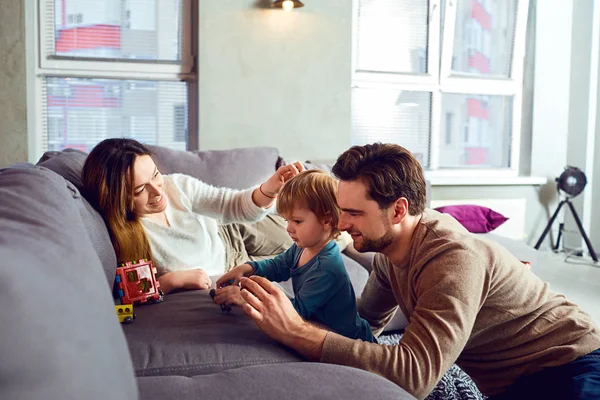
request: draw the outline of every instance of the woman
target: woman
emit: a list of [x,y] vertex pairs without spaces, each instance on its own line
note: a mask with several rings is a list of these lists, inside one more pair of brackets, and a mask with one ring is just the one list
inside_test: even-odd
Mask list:
[[[118,263],[146,258],[152,260],[157,269],[162,290],[167,293],[177,289],[206,289],[213,285],[209,276],[222,274],[228,268],[239,264],[241,259],[270,257],[285,251],[292,243],[285,231],[285,224],[272,215],[267,216],[284,183],[304,169],[300,163],[280,167],[268,180],[256,188],[241,191],[225,188],[217,188],[184,174],[161,175],[153,161],[147,148],[136,140],[115,138],[102,141],[89,153],[83,168],[82,178],[87,198],[103,215],[108,226]],[[253,225],[229,224],[233,222],[259,222]]]

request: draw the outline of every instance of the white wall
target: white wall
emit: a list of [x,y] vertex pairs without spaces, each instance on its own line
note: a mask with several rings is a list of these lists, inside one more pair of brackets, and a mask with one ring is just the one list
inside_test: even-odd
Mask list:
[[[573,5],[572,48],[570,86],[569,126],[566,164],[586,170],[587,159],[586,150],[588,143],[588,126],[589,118],[595,118],[595,110],[588,112],[590,101],[595,101],[590,96],[590,85],[593,74],[591,70],[593,25],[594,0],[574,0]],[[578,248],[581,244],[581,236],[570,211],[565,211],[565,246],[572,248]],[[583,218],[583,208],[584,196],[590,192],[589,186],[584,193],[573,200],[579,216]],[[594,97],[596,93],[594,89],[593,93]]]
[[324,0],[307,2],[305,7],[288,13],[281,10],[260,8],[255,5],[269,3],[250,0],[201,0],[200,4],[199,61],[199,144],[201,149],[220,149],[233,147],[266,145],[278,147],[285,159],[333,159],[350,146],[350,82],[352,47],[352,8],[350,0]]
[[[567,151],[570,127],[569,110],[571,99],[571,74],[572,70],[571,57],[581,57],[580,53],[572,51],[573,31],[573,16],[574,2],[559,0],[531,0],[536,13],[535,30],[535,62],[533,73],[530,77],[533,81],[533,93],[532,130],[529,139],[527,138],[528,132],[523,132],[525,140],[531,140],[530,172],[534,176],[542,176],[550,179],[550,183],[538,189],[538,202],[529,209],[535,215],[531,217],[534,225],[530,230],[533,236],[531,243],[534,244],[558,205],[558,199],[554,178],[560,174],[567,162]],[[554,223],[552,233],[545,238],[544,246],[549,247],[551,238],[554,242],[558,228],[558,223],[563,220],[562,213],[558,221]]]
[[570,99],[571,49],[573,4],[571,1],[557,0],[538,0],[537,5],[536,36],[534,78],[534,97],[532,141],[531,175],[554,178],[567,161],[566,151],[569,126],[569,116],[568,112]]

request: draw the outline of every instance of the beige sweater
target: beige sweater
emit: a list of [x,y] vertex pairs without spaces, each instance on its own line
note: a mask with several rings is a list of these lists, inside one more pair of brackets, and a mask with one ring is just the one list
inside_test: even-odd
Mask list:
[[394,382],[418,398],[425,398],[454,362],[466,371],[485,395],[499,394],[522,375],[535,373],[543,368],[565,364],[600,347],[600,334],[590,317],[562,295],[555,293],[503,247],[469,233],[452,217],[427,209],[415,231],[408,256],[400,265],[394,265],[382,254],[376,256],[373,269],[358,305],[360,314],[367,319],[377,334],[390,319],[398,306],[410,322],[398,346],[386,346],[353,340],[328,332],[320,361],[351,366],[374,372]]

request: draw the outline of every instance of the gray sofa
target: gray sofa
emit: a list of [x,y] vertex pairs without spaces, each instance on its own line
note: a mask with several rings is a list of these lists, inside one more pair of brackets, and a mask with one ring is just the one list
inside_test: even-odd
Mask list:
[[[201,399],[329,399],[333,398],[356,399],[408,399],[412,397],[399,387],[376,375],[348,367],[307,362],[294,352],[268,338],[238,309],[225,314],[212,302],[207,291],[189,291],[166,295],[165,303],[135,307],[136,319],[132,325],[120,325],[114,312],[112,293],[116,260],[104,222],[81,194],[80,171],[86,155],[76,150],[45,153],[38,165],[18,164],[0,171],[0,318],[3,322],[0,343],[0,399]],[[223,151],[183,152],[153,147],[155,161],[163,173],[183,172],[215,185],[243,188],[265,181],[282,161],[274,148],[235,149]],[[350,245],[342,255],[357,294],[361,293],[367,278],[372,255],[357,253]],[[506,241],[505,246],[528,259],[538,256],[525,245]],[[401,329],[408,323],[400,312],[388,326],[388,330]]]
[[[238,308],[225,314],[211,300],[207,291],[192,291],[168,294],[164,303],[135,307],[136,319],[132,325],[120,325],[116,316],[112,291],[116,262],[104,221],[81,194],[80,170],[86,155],[76,151],[46,153],[37,165],[21,164],[0,170],[0,315],[2,322],[0,345],[0,398],[5,399],[211,399],[345,399],[408,399],[412,397],[399,387],[377,375],[347,367],[307,362],[296,353],[265,336]],[[155,148],[157,163],[163,172],[184,172],[214,184],[240,188],[259,183],[271,175],[280,160],[276,149],[264,148],[192,153]],[[367,279],[367,272],[359,263],[344,254],[347,267],[358,294]]]

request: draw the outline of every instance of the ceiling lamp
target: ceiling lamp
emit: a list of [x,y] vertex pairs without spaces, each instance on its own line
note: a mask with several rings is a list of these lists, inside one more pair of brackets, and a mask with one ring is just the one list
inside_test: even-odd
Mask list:
[[273,2],[272,7],[275,8],[281,8],[285,11],[290,11],[295,8],[299,8],[304,6],[304,5],[301,1],[297,0],[277,0]]

